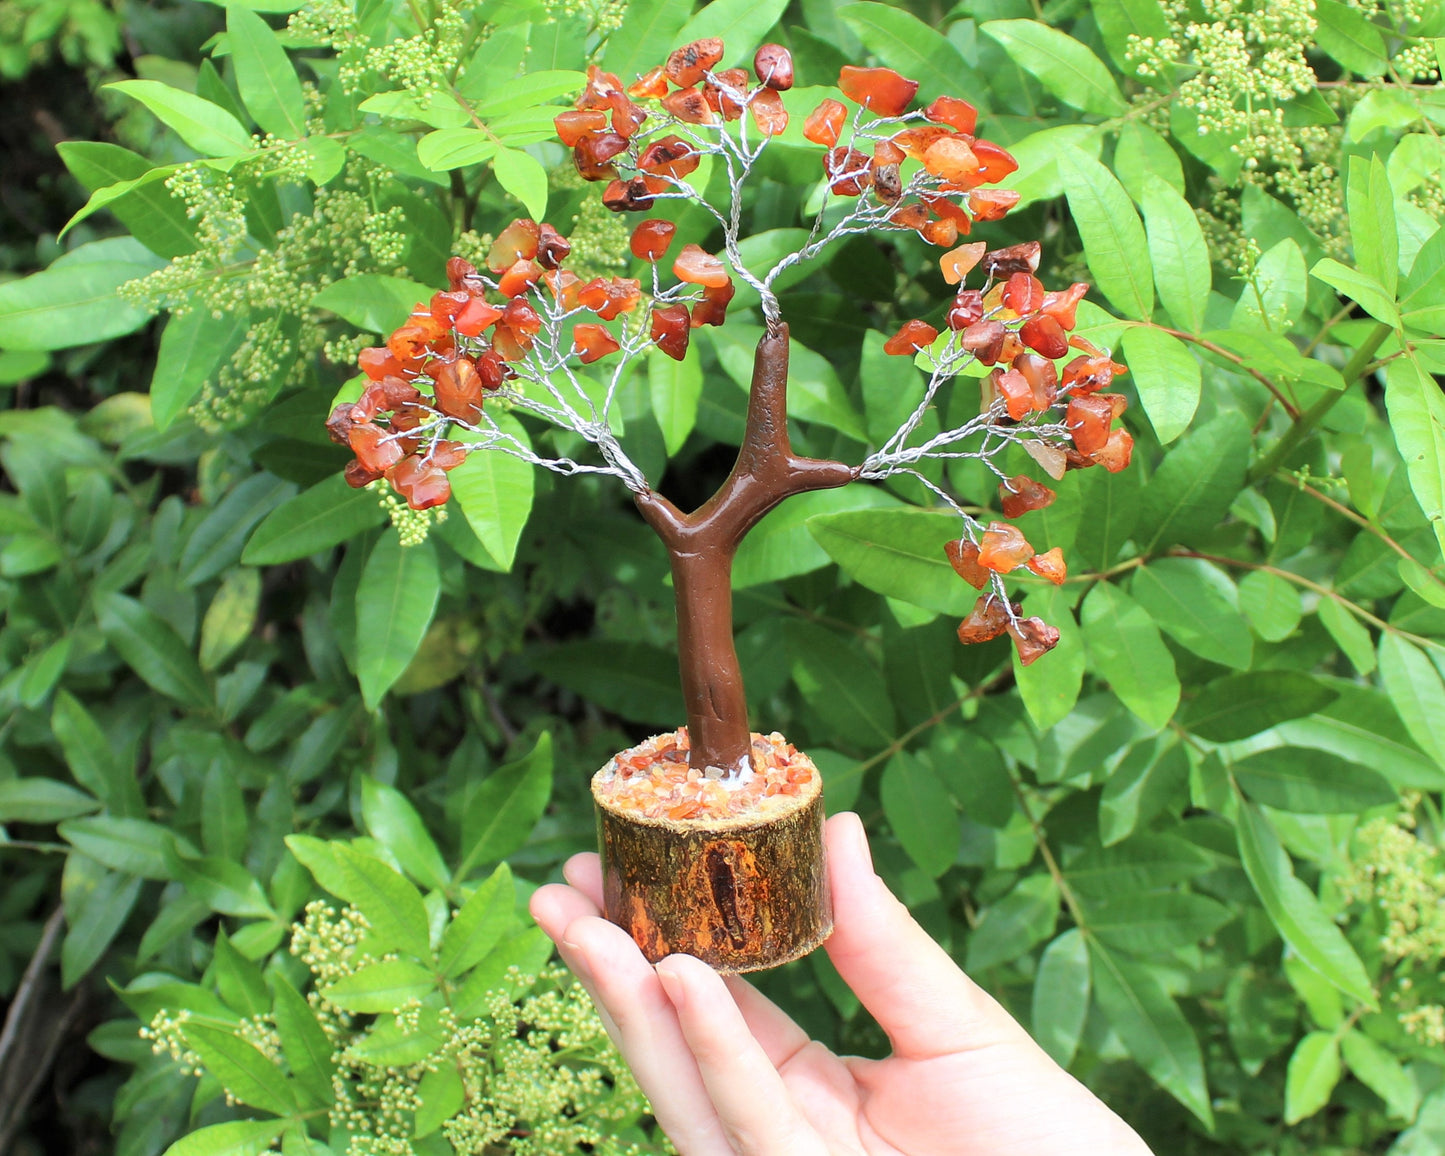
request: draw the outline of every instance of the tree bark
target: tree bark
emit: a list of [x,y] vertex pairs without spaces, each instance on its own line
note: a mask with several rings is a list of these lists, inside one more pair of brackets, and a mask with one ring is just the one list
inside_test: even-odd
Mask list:
[[680,667],[691,747],[690,765],[707,773],[737,775],[751,765],[749,729],[742,677],[732,636],[731,565],[742,538],[771,509],[791,494],[845,485],[857,471],[841,462],[795,456],[787,432],[788,327],[782,324],[764,334],[756,351],[745,432],[735,465],[716,493],[692,514],[684,514],[665,498],[651,491],[635,496],[640,512],[668,548],[675,586]]

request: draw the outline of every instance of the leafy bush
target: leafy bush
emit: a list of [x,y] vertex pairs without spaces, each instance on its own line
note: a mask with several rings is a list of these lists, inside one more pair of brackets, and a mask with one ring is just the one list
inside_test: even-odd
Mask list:
[[[0,988],[14,995],[0,1062],[0,1141],[175,1152],[480,1150],[477,1128],[522,1151],[575,1151],[589,1128],[616,1151],[660,1145],[634,1092],[517,906],[593,835],[586,776],[616,750],[682,719],[665,554],[607,480],[554,481],[503,460],[484,469],[478,499],[443,521],[344,484],[322,424],[361,348],[443,283],[447,255],[475,256],[519,212],[557,223],[596,273],[627,273],[625,222],[596,208],[552,142],[551,118],[594,60],[625,76],[696,35],[790,44],[805,108],[853,61],[877,61],[980,104],[983,130],[1019,158],[1019,209],[981,233],[993,246],[1047,234],[1050,284],[1086,277],[1121,321],[1081,306],[1081,330],[1129,364],[1134,467],[1066,474],[1053,505],[1019,520],[1036,548],[1062,547],[1072,575],[1063,587],[1010,578],[1025,610],[1061,627],[1059,648],[1024,670],[1001,643],[959,649],[951,625],[967,610],[925,488],[907,479],[795,498],[757,526],[736,564],[738,642],[754,718],[810,751],[825,775],[829,805],[865,815],[883,874],[932,933],[1163,1153],[1445,1152],[1445,1010],[1440,796],[1445,783],[1445,427],[1439,65],[1441,6],[1421,0],[1046,4],[985,0],[940,16],[909,5],[780,0],[416,6],[313,1],[287,18],[217,8],[205,50],[132,60],[138,76],[95,93],[116,128],[57,150],[78,187],[37,248],[48,267],[0,286],[0,380],[13,384],[0,458],[14,493],[1,494]],[[940,319],[951,296],[921,238],[855,239],[781,292],[793,334],[794,445],[854,462],[922,395],[923,378],[881,347],[904,318]],[[697,347],[691,378],[634,373],[618,396],[628,453],[684,507],[725,474],[738,441],[753,331],[736,321]],[[764,989],[830,1045],[875,1055],[887,1044],[820,956],[761,977]],[[817,154],[779,147],[745,223],[758,248],[792,248],[818,181]],[[929,478],[980,514],[998,507],[996,477],[957,461]],[[348,1007],[340,968],[400,972],[400,987]],[[443,960],[466,918],[495,938],[469,966]],[[355,1111],[328,1117],[322,1075],[331,1064]],[[567,453],[556,432],[527,418],[516,427],[537,448]],[[940,398],[945,419],[977,404],[967,381]],[[476,995],[444,1032],[442,990]]]

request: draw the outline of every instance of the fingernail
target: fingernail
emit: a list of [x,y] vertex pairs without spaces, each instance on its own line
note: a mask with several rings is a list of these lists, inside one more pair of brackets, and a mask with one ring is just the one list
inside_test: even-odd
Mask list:
[[569,967],[579,979],[585,982],[590,982],[592,978],[592,968],[585,952],[579,945],[564,936],[558,943]]
[[853,839],[855,843],[855,853],[862,864],[871,872],[873,871],[873,863],[870,846],[865,828],[860,817],[855,815],[853,826],[854,830]]
[[685,998],[684,985],[680,978],[669,970],[661,968],[655,968],[656,973],[663,988],[669,1000],[675,1007],[680,1009]]

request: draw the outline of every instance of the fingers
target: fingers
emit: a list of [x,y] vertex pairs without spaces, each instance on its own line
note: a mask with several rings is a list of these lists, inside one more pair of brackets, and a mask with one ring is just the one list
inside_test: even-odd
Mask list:
[[[684,955],[672,955],[657,964],[656,973],[674,1009],[684,1037],[720,1121],[736,1152],[749,1156],[823,1156],[825,1151],[819,1137],[799,1114],[780,1075],[720,976],[700,960]],[[755,1013],[768,1014],[755,1003]]]
[[845,811],[828,820],[826,834],[835,927],[825,946],[835,967],[890,1038],[896,1055],[920,1059],[1004,1043],[1031,1042],[1027,1034],[990,996],[970,980],[921,927],[874,872],[865,833],[857,815]]
[[537,889],[530,899],[529,910],[538,924],[555,943],[561,939],[568,925],[577,919],[587,915],[596,916],[600,914],[598,907],[578,889],[560,884],[548,884]]
[[597,909],[601,910],[604,906],[602,876],[600,858],[595,852],[574,854],[564,865],[564,876],[569,884],[590,899]]
[[[732,1156],[730,1147],[671,1004],[653,969],[624,930],[593,914],[583,914],[567,925],[557,943],[563,958],[589,992],[608,1031],[652,1105],[653,1115],[683,1156]],[[541,900],[544,913],[551,917],[555,895]]]
[[781,1009],[746,980],[736,975],[723,977],[726,986],[749,1029],[775,1068],[781,1068],[810,1042],[810,1037]]

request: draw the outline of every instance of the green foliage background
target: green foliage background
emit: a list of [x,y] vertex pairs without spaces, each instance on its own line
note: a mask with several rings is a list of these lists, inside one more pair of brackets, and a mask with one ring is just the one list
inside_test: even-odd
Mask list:
[[[1443,8],[1436,0],[978,0],[953,7],[822,0],[613,0],[118,4],[0,0],[0,59],[11,168],[0,237],[0,466],[0,981],[14,1027],[0,1047],[0,1140],[23,1152],[238,1153],[661,1151],[643,1102],[525,913],[525,896],[594,839],[586,779],[614,750],[681,721],[666,557],[617,487],[475,454],[453,477],[458,506],[444,522],[345,486],[321,424],[357,353],[442,280],[442,264],[522,212],[555,222],[597,272],[624,272],[625,223],[601,211],[550,138],[550,119],[592,61],[629,77],[692,37],[721,33],[734,52],[780,38],[797,57],[794,118],[748,211],[758,253],[793,248],[821,172],[795,128],[847,62],[877,61],[981,106],[983,132],[1015,152],[1020,209],[980,233],[995,246],[1042,236],[1045,283],[1094,282],[1080,329],[1129,363],[1134,467],[1069,473],[1055,505],[1020,522],[1037,548],[1063,547],[1072,578],[1059,589],[1019,580],[1024,607],[1061,627],[1058,651],[1024,672],[1003,643],[961,650],[951,630],[971,599],[941,555],[952,528],[908,481],[796,498],[757,527],[738,558],[736,615],[754,725],[782,730],[820,763],[831,809],[857,808],[870,826],[880,871],[935,936],[1162,1153],[1445,1153],[1445,885],[1440,804],[1445,772],[1445,347]],[[858,237],[801,272],[781,298],[794,335],[794,445],[855,462],[911,408],[923,379],[880,347],[903,318],[942,316],[949,294],[921,240]],[[627,451],[682,504],[700,499],[726,470],[741,431],[752,321],[741,311],[679,367],[646,367],[623,388]],[[887,1043],[820,955],[761,978],[763,987],[834,1048],[877,1055]],[[966,463],[935,478],[982,511],[998,500],[987,473]],[[566,454],[555,430],[517,427]],[[945,406],[976,404],[965,381]]]

